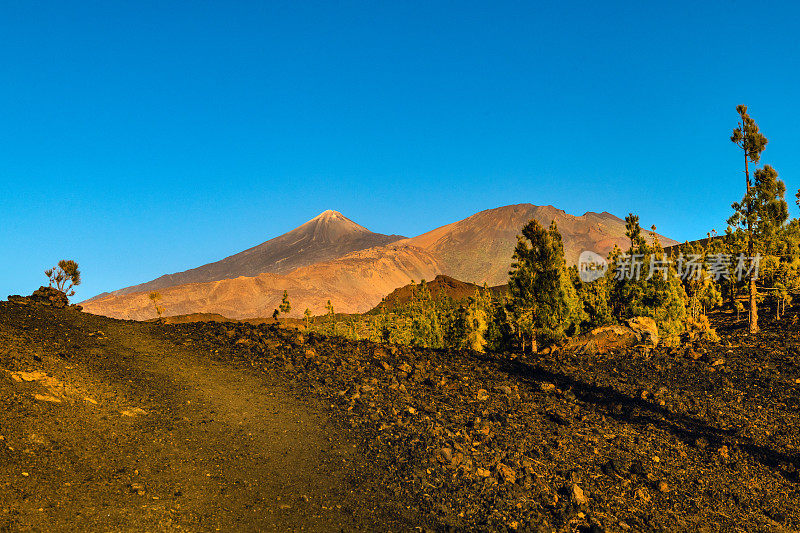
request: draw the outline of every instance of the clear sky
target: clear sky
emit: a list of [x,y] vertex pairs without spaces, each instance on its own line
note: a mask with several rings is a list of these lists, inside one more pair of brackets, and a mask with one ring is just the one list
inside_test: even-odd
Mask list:
[[770,141],[761,162],[772,164],[786,181],[792,216],[798,216],[793,194],[800,186],[800,47],[798,2],[597,2],[286,2],[130,1],[34,2],[11,0],[0,3],[0,203],[0,295],[31,292],[46,280],[42,270],[64,257],[81,264],[84,278],[75,300],[216,260],[288,231],[326,209],[334,209],[374,231],[412,236],[488,208],[517,203],[551,204],[578,216],[586,211],[637,212],[643,224],[677,240],[698,238],[713,228],[723,230],[731,205],[743,192],[742,157],[728,138],[736,122],[735,105],[745,103]]

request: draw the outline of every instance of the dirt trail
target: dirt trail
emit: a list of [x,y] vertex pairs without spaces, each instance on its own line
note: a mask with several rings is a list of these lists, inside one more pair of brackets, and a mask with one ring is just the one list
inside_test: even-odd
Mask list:
[[41,317],[22,309],[15,318],[3,313],[4,367],[9,370],[41,370],[65,384],[57,403],[32,399],[43,385],[0,376],[0,396],[7,407],[0,414],[0,481],[0,531],[318,531],[395,530],[408,528],[389,517],[373,514],[376,495],[350,481],[354,462],[361,460],[347,437],[330,426],[318,406],[297,399],[264,375],[224,363],[160,338],[149,325],[113,321],[75,313],[68,324],[59,317]]

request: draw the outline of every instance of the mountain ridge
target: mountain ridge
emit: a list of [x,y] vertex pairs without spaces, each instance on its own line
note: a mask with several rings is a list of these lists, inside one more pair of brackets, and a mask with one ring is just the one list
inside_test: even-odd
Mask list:
[[[160,288],[168,315],[194,313],[218,313],[231,318],[248,318],[271,315],[280,302],[284,290],[289,292],[292,310],[289,316],[299,317],[307,307],[314,314],[324,313],[325,302],[330,299],[338,313],[362,313],[374,308],[385,296],[415,280],[432,279],[441,274],[469,283],[493,286],[506,284],[517,236],[524,224],[534,218],[547,227],[553,219],[562,234],[567,264],[575,264],[582,250],[590,250],[605,255],[616,245],[624,249],[628,244],[624,220],[609,213],[588,212],[581,216],[572,215],[552,206],[536,206],[532,204],[517,204],[485,210],[411,238],[374,234],[335,211],[326,211],[298,228],[261,244],[277,242],[295,244],[303,257],[294,259],[300,266],[287,272],[265,272],[210,281],[177,284]],[[121,318],[144,319],[153,317],[152,303],[147,297],[148,289],[139,285],[96,297],[82,304],[86,311]],[[386,244],[362,248],[320,262],[303,249],[302,242],[336,242],[340,238],[349,247],[364,235],[369,238],[388,239],[398,238]],[[677,242],[659,235],[664,246]],[[244,257],[258,246],[230,257]],[[645,237],[652,240],[655,233],[643,230]]]

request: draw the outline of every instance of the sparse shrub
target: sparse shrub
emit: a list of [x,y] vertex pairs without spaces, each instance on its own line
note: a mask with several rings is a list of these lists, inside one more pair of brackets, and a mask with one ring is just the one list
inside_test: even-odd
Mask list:
[[696,342],[718,342],[720,338],[709,322],[707,315],[701,314],[696,318],[688,317],[686,321],[684,335],[684,340],[691,343]]
[[149,294],[149,299],[152,301],[159,321],[161,320],[163,312],[165,311],[165,308],[159,303],[162,299],[162,295],[158,291],[154,291]]
[[44,271],[49,280],[49,285],[64,293],[69,297],[75,294],[73,287],[81,284],[81,275],[79,270],[78,263],[72,260],[60,260],[57,266]]

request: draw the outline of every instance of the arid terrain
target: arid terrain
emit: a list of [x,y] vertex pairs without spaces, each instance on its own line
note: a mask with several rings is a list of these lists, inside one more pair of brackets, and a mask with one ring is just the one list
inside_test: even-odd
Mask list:
[[795,327],[764,324],[765,331],[752,339],[726,314],[715,315],[721,343],[597,355],[553,354],[528,356],[423,350],[307,335],[269,325],[215,322],[172,325],[123,321],[67,310],[0,302],[0,392],[4,406],[0,417],[0,531],[356,531],[795,531],[800,529],[800,436],[800,335]]
[[[288,316],[301,317],[306,307],[315,315],[324,314],[329,299],[338,313],[363,313],[378,305],[387,294],[414,281],[429,280],[440,274],[479,284],[498,285],[506,283],[511,259],[520,229],[527,221],[534,219],[546,226],[555,220],[563,237],[565,256],[568,264],[574,264],[582,250],[592,250],[605,256],[615,245],[626,246],[629,241],[625,234],[625,221],[609,213],[587,213],[576,217],[554,207],[519,204],[482,211],[465,219],[409,239],[372,233],[335,211],[327,211],[295,230],[228,258],[180,273],[166,275],[150,282],[102,294],[81,303],[88,312],[118,318],[144,320],[154,317],[152,302],[148,298],[149,291],[157,289],[162,293],[166,316],[193,313],[217,313],[236,319],[269,316],[279,304],[284,290],[289,292],[293,308]],[[663,245],[676,244],[671,239],[660,237]]]

